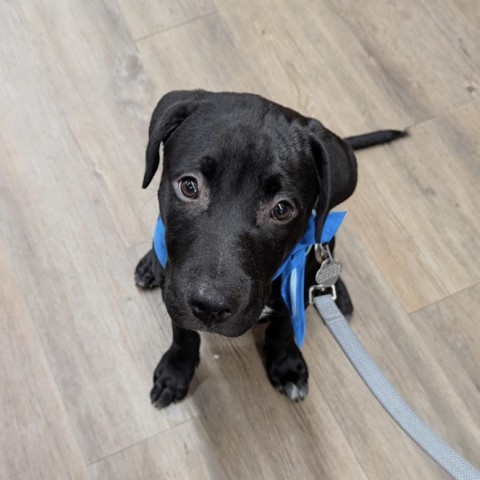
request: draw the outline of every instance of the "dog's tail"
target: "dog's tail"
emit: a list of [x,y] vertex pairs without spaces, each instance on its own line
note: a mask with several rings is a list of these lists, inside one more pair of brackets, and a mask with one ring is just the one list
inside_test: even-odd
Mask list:
[[345,138],[345,141],[355,150],[361,149],[384,143],[387,143],[394,140],[405,136],[408,134],[407,131],[392,130],[380,130],[373,132],[369,133]]

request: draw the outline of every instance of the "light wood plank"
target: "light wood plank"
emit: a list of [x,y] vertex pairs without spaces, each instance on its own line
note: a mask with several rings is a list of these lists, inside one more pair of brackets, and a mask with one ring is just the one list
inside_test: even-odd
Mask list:
[[348,205],[352,224],[364,242],[369,253],[375,261],[407,311],[411,312],[480,281],[480,259],[477,253],[480,247],[480,192],[478,188],[480,180],[479,142],[477,133],[480,128],[480,103],[476,102],[411,129],[409,138],[386,147],[359,153],[360,179],[358,188]]
[[160,1],[148,0],[119,0],[119,5],[133,39],[136,40],[176,27],[194,20],[199,17],[203,17],[216,11],[216,7],[212,0],[164,0]]
[[[480,363],[480,330],[478,326],[478,314],[480,307],[480,285],[476,285],[440,301],[410,315],[413,323],[429,347],[433,354],[437,356],[438,361],[448,378],[452,389],[458,392],[462,396],[469,411],[478,412],[478,407],[480,400],[480,372],[478,367]],[[480,450],[477,450],[477,459],[479,455]],[[479,424],[477,420],[477,430]]]
[[23,294],[22,288],[17,278],[17,268],[13,263],[2,236],[0,234],[0,311],[1,323],[0,346],[1,357],[0,368],[1,387],[0,391],[1,423],[0,450],[0,477],[7,479],[44,479],[49,480],[53,478],[84,479],[89,478],[86,465],[64,406],[63,402]]
[[[158,97],[153,94],[150,82],[146,77],[139,53],[131,39],[117,5],[113,0],[90,3],[79,2],[74,4],[60,0],[52,1],[26,2],[20,13],[22,23],[19,27],[27,30],[32,39],[42,39],[41,43],[33,41],[36,54],[31,62],[36,62],[54,94],[54,106],[75,139],[83,157],[81,163],[83,170],[95,184],[125,244],[130,245],[148,240],[151,234],[151,219],[158,207],[151,201],[156,195],[151,191],[144,191],[140,188],[143,175],[145,147],[150,116]],[[24,59],[15,57],[13,46],[9,56],[20,63],[25,63]],[[143,211],[151,211],[147,222],[143,222]],[[10,37],[10,44],[14,43],[16,33],[14,29]],[[56,17],[62,18],[60,22],[51,22]]]
[[[328,4],[345,20],[352,32],[375,61],[388,76],[396,91],[396,96],[418,121],[459,106],[478,97],[476,90],[480,80],[480,71],[466,53],[462,38],[469,43],[474,41],[473,29],[479,29],[474,17],[478,14],[478,6],[473,2],[462,2],[464,8],[449,6],[448,0],[441,0],[434,2],[417,2],[413,0],[398,2],[393,0],[356,2],[345,0],[336,1],[328,0]],[[459,16],[459,11],[468,9],[471,11],[470,19],[473,28],[465,31],[465,15]],[[438,23],[436,12],[443,11],[444,21],[452,26],[447,29]]]
[[[80,443],[88,461],[94,461],[192,417],[188,401],[181,410],[171,410],[160,416],[150,405],[148,394],[153,370],[161,353],[169,343],[169,326],[162,331],[151,308],[139,295],[133,283],[133,268],[116,224],[109,215],[109,207],[118,201],[114,198],[106,202],[101,186],[102,177],[82,153],[62,108],[62,95],[42,58],[51,45],[47,42],[39,48],[34,35],[24,25],[25,17],[11,4],[7,24],[6,47],[24,52],[21,57],[12,55],[8,69],[2,69],[1,110],[10,114],[2,117],[0,137],[5,147],[3,157],[11,160],[0,162],[0,183],[2,191],[0,206],[3,233],[13,262],[21,273],[27,304],[39,329],[40,336]],[[82,16],[76,16],[76,25],[82,25]],[[72,95],[71,102],[79,99]],[[75,119],[81,123],[85,117]]]
[[479,94],[478,89],[478,82],[476,82],[480,68],[480,57],[477,53],[478,45],[480,41],[480,32],[478,27],[480,23],[480,10],[476,1],[472,0],[422,0],[425,9],[444,33],[457,48],[460,48],[466,60],[472,67],[472,71],[477,74],[468,81],[466,87],[467,91],[477,98]]
[[141,480],[145,479],[180,480],[191,478],[202,480],[231,478],[216,461],[212,449],[210,439],[200,423],[195,420],[191,420],[143,442],[135,445],[117,454],[90,466],[91,478],[101,480]]
[[268,382],[260,357],[263,335],[262,329],[258,328],[254,332],[255,344],[250,334],[234,341],[213,336],[207,338],[203,346],[204,369],[199,371],[194,395],[202,414],[198,418],[211,439],[216,457],[232,479],[239,478],[254,479],[259,478],[286,479],[296,477],[300,471],[304,478],[365,478],[362,467],[353,453],[345,434],[341,432],[321,392],[314,383],[310,383],[309,397],[302,404],[293,404],[285,397],[279,395]]
[[434,116],[444,110],[459,106],[476,97],[470,88],[478,83],[478,71],[465,56],[460,45],[452,44],[451,40],[421,6],[411,2],[396,6],[395,2],[337,2],[306,0],[300,2],[274,1],[238,3],[231,0],[217,0],[217,6],[232,35],[236,47],[251,70],[261,76],[271,97],[318,118],[338,132],[346,135],[366,129],[406,126]]
[[[346,133],[382,125],[390,119],[392,125],[400,126],[414,121],[408,112],[402,113],[401,104],[397,105],[385,86],[386,101],[382,102],[382,95],[377,95],[378,81],[364,63],[365,54],[339,18],[327,10],[308,28],[294,16],[292,21],[288,20],[290,4],[281,9],[261,3],[243,5],[225,2],[220,8],[220,15],[213,15],[147,39],[137,42],[149,76],[156,79],[159,95],[173,88],[205,88],[215,90],[229,90],[252,91],[321,119],[331,126]],[[359,75],[368,86],[355,97],[344,95],[345,90],[358,80]],[[359,58],[358,64],[352,65],[347,53],[342,52],[344,42],[351,46],[351,58]],[[342,34],[333,38],[326,26],[333,23]],[[322,55],[311,45],[323,43],[328,45]],[[310,34],[322,35],[322,38],[311,39]],[[388,86],[388,78],[383,81]],[[270,7],[271,13],[265,14]],[[349,37],[348,42],[342,37]]]
[[402,108],[401,101],[392,89],[391,79],[377,64],[352,33],[349,27],[325,2],[305,1],[300,2],[276,1],[238,3],[231,0],[218,0],[217,5],[220,13],[231,34],[236,49],[251,73],[261,79],[268,97],[319,119],[341,135],[378,127],[387,124],[398,126],[406,125],[414,121],[411,113]]
[[[311,479],[366,478],[344,435],[340,430],[318,388],[313,384],[307,400],[301,404],[293,404],[269,385],[254,338],[250,334],[238,339],[228,339],[215,336],[204,336],[200,364],[193,381],[191,391],[192,399],[200,412],[195,421],[165,432],[128,450],[95,465],[94,471],[97,478],[114,478],[124,468],[132,468],[118,478],[141,478],[141,464],[152,476],[156,471],[159,478],[188,478],[193,475],[192,460],[200,457],[199,477],[238,479],[289,479],[301,472],[303,478]],[[259,328],[255,333],[258,343],[264,335]],[[175,459],[189,455],[183,462],[176,464]],[[179,431],[184,440],[178,440]]]
[[216,14],[204,18],[198,19],[188,24],[152,37],[139,41],[137,45],[144,63],[149,78],[155,79],[155,89],[158,97],[173,89],[191,89],[202,88],[215,91],[255,91],[262,90],[262,80],[250,70],[231,39],[229,31],[221,22],[221,17]]

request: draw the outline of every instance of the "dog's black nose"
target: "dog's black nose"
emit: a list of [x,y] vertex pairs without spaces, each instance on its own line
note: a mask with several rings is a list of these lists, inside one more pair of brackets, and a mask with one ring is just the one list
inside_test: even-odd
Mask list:
[[203,286],[195,288],[190,294],[189,303],[192,313],[201,321],[206,323],[214,321],[223,321],[232,315],[233,305],[219,292],[211,287]]

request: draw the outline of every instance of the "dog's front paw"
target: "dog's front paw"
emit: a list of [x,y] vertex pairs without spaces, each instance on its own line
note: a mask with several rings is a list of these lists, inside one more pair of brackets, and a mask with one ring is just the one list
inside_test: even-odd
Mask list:
[[156,287],[163,287],[164,279],[164,272],[156,257],[154,250],[152,249],[140,260],[136,267],[134,276],[136,285],[143,289],[152,289]]
[[289,398],[296,402],[304,400],[308,393],[308,369],[305,361],[298,347],[294,343],[290,348],[286,349],[271,350],[266,352],[266,367],[268,378],[275,389]]
[[150,396],[152,404],[159,409],[181,400],[185,397],[188,391],[189,385],[194,373],[195,369],[199,362],[199,358],[194,359],[186,358],[181,358],[176,347],[171,347],[163,356],[155,370],[154,375],[154,385],[151,391]]

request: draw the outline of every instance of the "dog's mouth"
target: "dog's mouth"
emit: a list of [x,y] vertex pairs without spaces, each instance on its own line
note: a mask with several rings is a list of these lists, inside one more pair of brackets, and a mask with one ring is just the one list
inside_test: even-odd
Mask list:
[[211,325],[206,325],[202,326],[196,330],[224,336],[229,337],[239,337],[247,333],[255,325],[255,321],[253,324],[239,325],[240,324],[225,325],[219,325],[213,322]]
[[211,321],[201,322],[194,318],[177,317],[172,321],[179,327],[183,329],[216,334],[228,337],[238,337],[243,335],[258,323],[258,317],[252,321],[247,321],[238,319],[234,319],[228,322],[219,323],[213,319]]
[[207,332],[229,337],[238,337],[243,335],[258,323],[260,315],[260,309],[254,309],[250,308],[239,312],[233,316],[223,321],[214,316],[200,320],[191,314],[180,317],[176,316],[174,322],[179,326],[186,329]]

